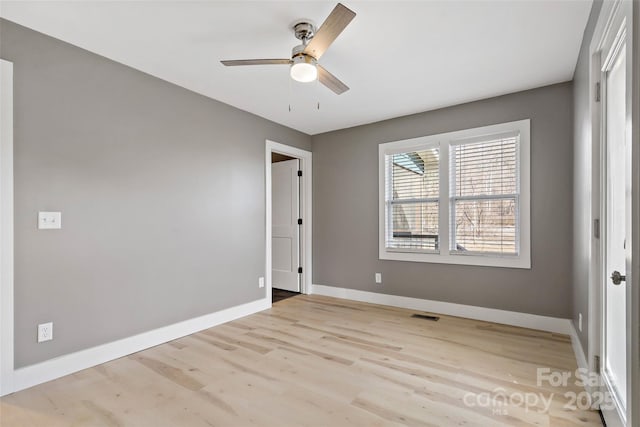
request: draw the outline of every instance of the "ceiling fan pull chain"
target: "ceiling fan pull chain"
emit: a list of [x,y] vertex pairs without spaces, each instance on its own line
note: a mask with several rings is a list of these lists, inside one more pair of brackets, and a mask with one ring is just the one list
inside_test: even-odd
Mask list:
[[292,84],[291,79],[288,79],[288,104],[289,112],[293,111],[292,110]]

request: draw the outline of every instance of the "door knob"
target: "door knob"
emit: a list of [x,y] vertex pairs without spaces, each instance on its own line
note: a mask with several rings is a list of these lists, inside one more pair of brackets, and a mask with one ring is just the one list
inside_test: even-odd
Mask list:
[[626,277],[625,275],[621,275],[620,272],[616,271],[615,270],[612,274],[611,278],[614,285],[620,285],[622,281],[626,281]]

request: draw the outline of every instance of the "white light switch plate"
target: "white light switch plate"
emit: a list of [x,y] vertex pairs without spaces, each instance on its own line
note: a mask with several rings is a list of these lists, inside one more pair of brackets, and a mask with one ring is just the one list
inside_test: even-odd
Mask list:
[[382,274],[380,273],[375,273],[375,281],[377,284],[381,284],[382,282]]
[[46,212],[42,211],[38,213],[38,229],[61,229],[61,212]]

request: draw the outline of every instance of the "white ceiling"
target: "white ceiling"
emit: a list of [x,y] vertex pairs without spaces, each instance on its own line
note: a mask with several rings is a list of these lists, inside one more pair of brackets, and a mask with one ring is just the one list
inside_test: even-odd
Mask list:
[[301,18],[308,18],[320,25],[336,4],[330,1],[46,1],[4,1],[0,2],[0,16],[231,105],[309,134],[314,134],[565,81],[572,78],[592,0],[550,1],[343,1],[357,16],[321,59],[322,65],[350,86],[351,90],[338,96],[316,83],[302,84],[290,81],[287,66],[224,67],[218,61],[223,59],[288,58],[292,47],[298,43],[289,26]]

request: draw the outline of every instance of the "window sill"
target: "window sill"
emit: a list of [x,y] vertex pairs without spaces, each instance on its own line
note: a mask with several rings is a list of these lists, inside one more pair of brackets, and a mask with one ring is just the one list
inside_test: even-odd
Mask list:
[[503,257],[492,255],[441,254],[429,253],[403,252],[391,251],[382,249],[379,254],[379,259],[384,260],[389,260],[415,262],[446,264],[479,266],[526,269],[531,269],[531,262],[530,257],[523,254],[518,256],[505,256]]

